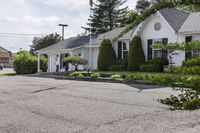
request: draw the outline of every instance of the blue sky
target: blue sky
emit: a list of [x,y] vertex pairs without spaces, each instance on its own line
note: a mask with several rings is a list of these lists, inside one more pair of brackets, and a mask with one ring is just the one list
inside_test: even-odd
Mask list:
[[[86,25],[89,14],[89,0],[1,0],[0,8],[0,45],[9,50],[13,52],[17,52],[21,48],[24,50],[28,50],[30,45],[33,38],[32,36],[24,36],[2,35],[1,33],[11,33],[34,34],[45,34],[56,33],[54,32],[60,33],[61,29],[57,25],[60,23],[66,23],[70,26],[66,30],[66,37],[76,36],[79,32],[80,33],[84,31],[80,27]],[[134,9],[136,0],[128,0],[126,4],[130,9]]]

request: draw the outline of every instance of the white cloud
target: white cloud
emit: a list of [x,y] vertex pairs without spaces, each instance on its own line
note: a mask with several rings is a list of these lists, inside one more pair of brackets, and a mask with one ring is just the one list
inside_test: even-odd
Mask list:
[[[0,33],[4,32],[15,33],[19,33],[30,34],[35,33],[44,34],[48,34],[56,32],[61,33],[61,28],[57,26],[60,23],[65,23],[69,25],[66,30],[66,37],[76,36],[79,32],[80,33],[84,31],[80,27],[86,25],[89,14],[89,0],[1,0],[0,9]],[[0,35],[1,41],[2,39],[6,43],[0,42],[0,45],[13,51],[18,51],[19,48],[28,49],[31,42],[32,38],[28,37],[6,37]],[[126,4],[132,9],[134,9],[134,4],[136,0],[129,0]]]
[[10,22],[14,23],[19,21],[19,19],[15,17],[6,17],[5,19]]
[[65,6],[69,8],[70,7],[71,8],[75,8],[87,5],[88,4],[89,6],[89,0],[78,0],[80,1],[74,0],[66,0],[68,1],[64,0],[45,0],[45,3],[52,6],[62,6],[60,5]]
[[43,24],[46,25],[44,24],[54,23],[58,22],[60,19],[59,18],[55,16],[45,17],[35,17],[27,15],[25,16],[21,19],[22,21],[34,23],[39,24]]

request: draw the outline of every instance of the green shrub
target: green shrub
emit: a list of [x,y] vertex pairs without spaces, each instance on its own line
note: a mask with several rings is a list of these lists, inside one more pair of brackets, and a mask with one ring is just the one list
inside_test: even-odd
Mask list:
[[[163,100],[160,100],[161,102],[162,103],[173,106],[176,109],[182,109],[191,110],[198,109],[199,107],[199,102],[196,102],[200,100],[200,85],[199,80],[200,82],[200,77],[198,76],[178,76],[180,77],[173,76],[175,77],[170,77],[165,79],[164,82],[167,82],[169,87],[170,86],[173,87],[174,90],[179,91],[182,93],[177,96],[172,96]],[[159,81],[158,82],[162,84],[164,83],[160,81]],[[162,78],[163,80],[163,77]]]
[[127,69],[128,61],[126,60],[117,60],[114,65],[110,66],[109,69],[111,71],[126,71]]
[[182,67],[171,67],[171,71],[175,73],[181,74],[192,75],[200,75],[200,57],[194,57],[196,58],[191,58],[184,61],[183,60],[183,64]]
[[146,65],[141,65],[140,68],[141,71],[144,72],[162,72],[160,70],[160,66],[151,64],[144,64]]
[[181,67],[170,66],[170,70],[172,73],[181,74]]
[[183,106],[185,110],[193,110],[200,109],[200,99],[193,99],[195,100],[185,102],[184,104],[183,102]]
[[112,74],[111,79],[122,79],[122,76],[117,74],[113,75]]
[[190,67],[172,67],[171,70],[172,72],[180,74],[191,75],[200,75],[200,66],[194,66]]
[[152,79],[152,82],[159,84],[159,85],[170,86],[175,85],[178,81],[179,83],[179,78],[181,77],[169,74],[160,74],[156,76],[155,75]]
[[179,86],[183,88],[183,87],[186,88],[191,88],[191,89],[196,91],[199,92],[200,92],[200,76],[185,76],[187,77],[183,77],[181,78],[182,86]]
[[42,71],[43,72],[47,72],[48,66],[48,60],[45,56],[41,56],[40,59],[40,68]]
[[93,78],[100,78],[101,77],[101,73],[92,73],[91,76]]
[[[14,69],[17,74],[33,74],[37,72],[37,60],[38,60],[36,56],[33,55],[28,52],[24,52],[26,51],[22,52],[21,52],[18,54],[13,58],[14,62]],[[40,66],[42,71],[45,72],[47,71],[47,59],[45,57],[41,57],[40,60]]]
[[140,37],[136,36],[135,36],[130,44],[129,52],[128,65],[127,70],[130,71],[138,71],[140,70],[139,66],[144,64],[145,62],[145,57],[144,52],[142,46],[141,40]]
[[110,66],[115,64],[116,58],[115,52],[114,51],[110,40],[108,39],[104,39],[101,44],[100,51],[99,49],[98,64],[98,69],[101,71],[108,71]]
[[125,71],[127,68],[128,64],[128,60],[123,60],[125,59],[121,60],[117,60],[115,63],[115,65],[119,65],[123,67]]
[[181,94],[177,95],[179,96],[174,96],[172,95],[169,97],[168,98],[159,100],[161,103],[169,105],[174,107],[174,109],[181,109],[190,110],[199,109],[200,105],[199,102],[200,104],[200,97],[199,93],[189,88],[184,88],[180,89],[181,88],[177,89],[175,89],[181,91]]
[[109,70],[112,71],[124,71],[124,67],[119,65],[113,65],[109,67]]
[[150,74],[137,73],[133,74],[129,74],[126,78],[126,80],[133,81],[137,80],[141,80],[150,81],[157,84],[166,86],[171,87],[176,91],[178,91],[182,93],[177,96],[173,96],[172,94],[169,98],[159,100],[161,103],[169,105],[173,107],[175,108],[173,109],[183,109],[190,110],[199,109],[200,107],[200,76],[186,76],[182,75],[166,74]]
[[78,71],[78,66],[81,65],[85,65],[89,62],[83,58],[82,58],[78,56],[69,56],[64,58],[64,62],[71,63],[74,67],[75,65],[75,71]]
[[75,77],[84,77],[84,75],[80,72],[74,72],[70,74],[70,76]]
[[169,65],[168,59],[164,58],[157,58],[150,60],[146,61],[145,65],[141,65],[140,68],[141,71],[144,72],[163,72],[164,67],[165,65]]
[[130,81],[139,80],[144,80],[143,75],[141,74],[129,74],[126,78],[126,80]]
[[183,67],[187,67],[200,66],[200,56],[193,58],[183,61],[183,65],[182,63]]

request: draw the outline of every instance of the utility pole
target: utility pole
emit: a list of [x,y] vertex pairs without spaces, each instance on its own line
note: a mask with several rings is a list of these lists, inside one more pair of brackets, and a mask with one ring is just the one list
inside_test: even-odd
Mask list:
[[69,25],[65,24],[60,24],[57,26],[61,26],[62,28],[62,40],[64,40],[65,28],[66,27]]

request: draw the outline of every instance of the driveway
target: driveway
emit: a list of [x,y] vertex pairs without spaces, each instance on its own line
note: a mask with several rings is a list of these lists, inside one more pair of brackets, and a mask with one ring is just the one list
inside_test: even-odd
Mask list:
[[191,112],[187,111],[170,111],[168,106],[163,105],[156,101],[160,98],[164,98],[174,93],[168,88],[162,88],[154,86],[132,85],[105,83],[84,82],[74,81],[59,80],[43,78],[20,76],[12,76],[8,77],[0,77],[0,133],[199,133],[200,129],[200,112],[199,110]]

